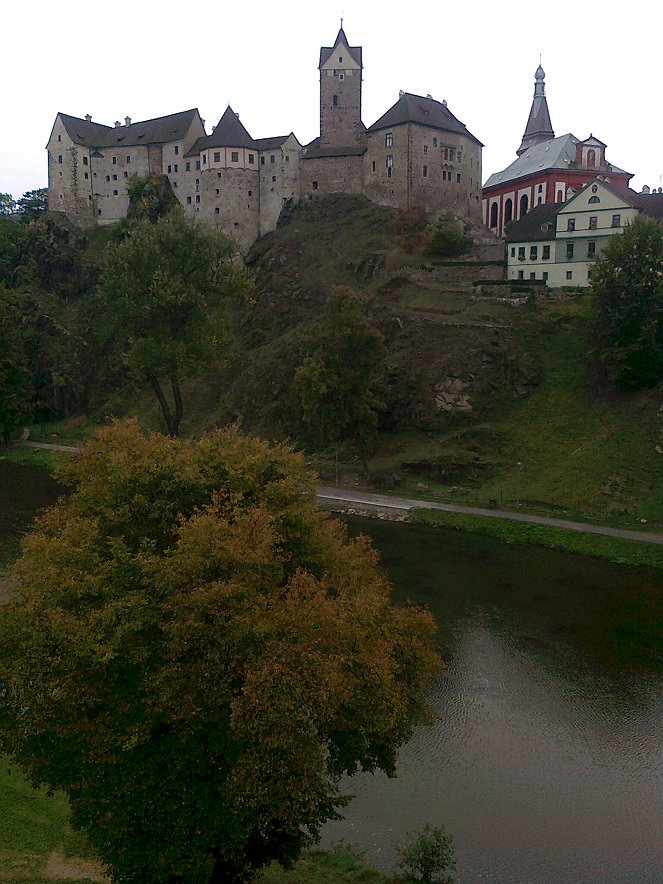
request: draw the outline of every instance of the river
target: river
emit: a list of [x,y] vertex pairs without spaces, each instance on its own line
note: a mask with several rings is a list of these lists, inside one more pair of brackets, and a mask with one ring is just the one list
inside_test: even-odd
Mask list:
[[[353,518],[350,530],[370,533],[394,585],[396,600],[428,604],[439,623],[439,639],[448,664],[428,696],[436,718],[431,726],[419,728],[400,754],[396,778],[358,774],[343,786],[356,797],[345,810],[345,819],[325,827],[323,845],[343,839],[365,848],[368,860],[388,871],[395,860],[395,845],[427,823],[445,826],[457,846],[457,882],[502,882],[506,884],[552,884],[556,882],[646,884],[663,881],[663,606],[660,573],[531,547],[517,547],[462,533]],[[59,490],[42,473],[0,461],[0,545],[25,527],[34,509],[51,501]]]

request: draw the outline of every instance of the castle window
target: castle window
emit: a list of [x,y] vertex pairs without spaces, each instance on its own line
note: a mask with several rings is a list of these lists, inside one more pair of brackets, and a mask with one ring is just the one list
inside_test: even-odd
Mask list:
[[[128,172],[125,170],[123,174],[124,178],[128,178]],[[87,178],[87,173],[86,176]]]
[[218,163],[219,161],[220,163],[220,152],[214,152],[214,162]]
[[61,134],[58,134],[58,142],[61,142]]
[[239,160],[238,152],[236,151],[232,151],[231,154],[231,162],[238,162]]
[[591,204],[599,204],[601,199],[597,196],[593,196],[589,198],[588,203]]
[[174,147],[174,153],[176,156],[179,155],[179,147],[180,146],[176,145]]
[[393,133],[390,132],[385,134],[385,147],[389,148],[393,146]]
[[423,145],[423,152],[425,156],[428,152],[428,147],[427,145]]
[[254,164],[255,159],[254,154],[250,153],[249,152],[248,159],[249,164]]
[[447,179],[447,174],[446,170],[443,170],[442,173],[442,177],[443,181],[446,181]]
[[58,164],[62,164],[63,162],[63,157],[64,156],[60,155],[58,157]]
[[167,170],[169,174],[172,172],[172,166],[170,165],[168,165]]
[[423,177],[427,177],[428,175],[428,167],[429,166],[425,165],[423,167]]
[[339,80],[343,80],[344,78],[344,73],[340,73],[339,78]]
[[510,253],[511,257],[515,257],[515,247],[512,247]]
[[376,170],[376,160],[372,161],[372,171],[375,172]]
[[451,149],[449,151],[449,159],[452,163],[454,160],[454,151],[455,150]]
[[189,206],[192,202],[192,198],[191,196],[187,196],[186,201]]
[[275,162],[275,157],[274,155],[270,155],[270,164],[276,163]]
[[391,166],[387,168],[387,177],[390,178],[392,177],[392,168]]
[[335,94],[334,93],[332,102],[334,107],[338,106],[338,95]]
[[613,214],[612,219],[611,225],[613,228],[622,226],[621,225],[621,219],[619,214]]
[[126,157],[126,162],[128,165],[131,161],[131,157],[132,156],[128,155]]
[[83,165],[88,165],[88,158],[89,157],[85,156],[83,158]]
[[239,228],[239,224],[238,222],[234,222],[233,226],[235,227],[233,228]]
[[569,218],[567,222],[567,231],[575,231],[575,218]]
[[542,275],[542,280],[545,282],[547,282],[548,278],[548,272],[543,272]]
[[342,63],[343,61],[343,57],[341,56],[339,56],[339,63]]
[[276,182],[276,176],[272,176],[272,179],[271,179],[273,183]]
[[59,173],[59,177],[63,177],[63,174],[61,170]]
[[317,190],[318,188],[318,183],[317,181],[313,181],[312,184],[312,188],[313,190]]
[[538,247],[535,245],[531,246],[530,247],[530,251],[529,260],[532,261],[536,261],[538,258]]
[[200,203],[200,196],[198,193],[195,198],[196,203]]
[[252,190],[249,190],[248,192],[248,196],[251,197],[252,195]]
[[260,159],[260,164],[263,165],[265,164],[265,158],[263,155]]
[[196,186],[199,186],[200,183],[200,179],[198,178],[196,178],[195,181]]
[[574,254],[574,243],[569,241],[566,245],[566,259],[569,260],[573,258]]
[[445,148],[444,151],[444,160],[448,160],[449,158],[449,152],[448,148]]
[[110,182],[110,175],[106,175],[106,181],[109,182]]
[[218,188],[215,189],[215,194],[218,195],[220,195],[220,189]]
[[542,248],[542,259],[545,260],[549,260],[550,258],[550,245],[543,245]]
[[195,168],[197,171],[200,170],[201,167],[200,160],[196,160],[195,164]]
[[459,173],[457,173],[456,178],[457,183],[460,183],[461,181],[461,174]]
[[214,211],[216,215],[220,214],[220,210],[219,207],[215,207],[215,209]]
[[434,148],[438,146],[438,141],[437,137],[433,137],[432,142]]
[[525,271],[522,270],[518,271],[518,278],[519,280],[523,280],[524,278],[524,272]]
[[84,178],[87,179],[89,178],[89,176],[87,172],[84,173]]
[[288,154],[285,154],[285,162],[288,163],[290,158]]
[[207,162],[207,156],[205,153],[202,157],[202,163],[204,166]]
[[595,256],[596,250],[596,241],[590,241],[587,245],[587,257],[590,258]]
[[112,164],[117,164],[117,158],[118,157],[114,156],[112,158]]
[[526,257],[525,254],[525,247],[523,246],[518,248],[518,260],[520,261],[524,261]]
[[589,229],[592,230],[596,230],[597,226],[598,216],[590,216],[589,221]]
[[386,160],[386,167],[388,168],[392,168],[393,166],[393,155],[389,154],[391,155],[387,155]]
[[187,171],[187,172],[191,170],[191,165],[190,161],[187,161],[185,165],[185,171]]
[[118,177],[117,174],[114,173],[112,176],[112,178],[115,182],[116,181]]
[[114,196],[118,196],[118,190],[113,190],[113,194]]
[[222,176],[221,172],[217,172],[217,178],[221,178]]
[[572,271],[566,271],[566,280],[571,280],[572,278]]
[[177,173],[178,171],[178,164],[175,164],[174,167],[174,172]]

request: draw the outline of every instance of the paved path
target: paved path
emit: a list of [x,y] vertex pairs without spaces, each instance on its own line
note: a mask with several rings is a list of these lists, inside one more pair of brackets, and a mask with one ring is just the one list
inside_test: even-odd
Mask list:
[[76,447],[49,443],[42,443],[33,441],[21,440],[12,444],[25,446],[37,449],[58,451],[72,453],[80,453],[80,447]]
[[468,514],[559,527],[580,532],[604,535],[651,543],[663,544],[663,534],[658,534],[608,527],[586,523],[520,513],[419,500],[356,491],[352,489],[320,486],[317,493],[317,500],[323,504],[338,504],[378,510],[405,513],[415,508],[435,509],[447,512]]

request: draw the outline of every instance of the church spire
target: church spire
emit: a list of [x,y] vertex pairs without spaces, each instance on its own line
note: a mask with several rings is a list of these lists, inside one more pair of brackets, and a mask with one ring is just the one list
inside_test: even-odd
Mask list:
[[540,143],[555,138],[545,94],[545,73],[540,63],[535,73],[535,85],[533,101],[526,127],[520,147],[517,151],[518,157],[532,146]]

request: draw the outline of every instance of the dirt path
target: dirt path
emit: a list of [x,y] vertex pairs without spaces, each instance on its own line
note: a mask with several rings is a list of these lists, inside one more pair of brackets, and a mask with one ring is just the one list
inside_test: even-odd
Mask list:
[[558,527],[583,533],[598,534],[638,541],[659,544],[663,544],[663,534],[622,529],[529,514],[451,504],[445,504],[427,501],[356,491],[352,489],[320,486],[317,493],[318,502],[324,504],[336,503],[347,506],[354,506],[397,513],[406,513],[415,508],[441,510],[447,512],[474,515]]

